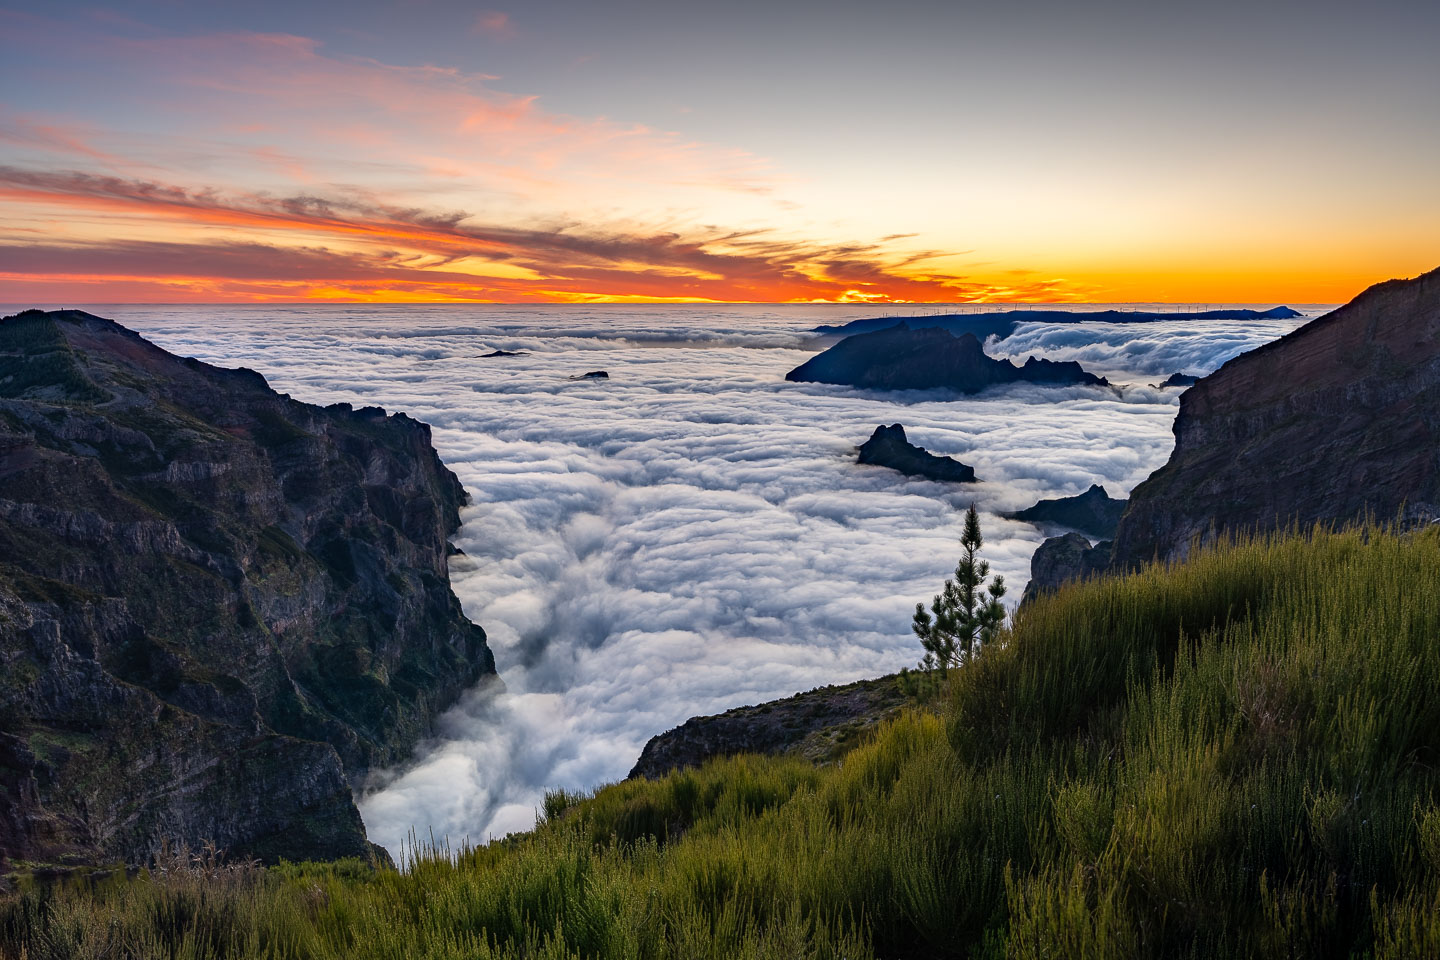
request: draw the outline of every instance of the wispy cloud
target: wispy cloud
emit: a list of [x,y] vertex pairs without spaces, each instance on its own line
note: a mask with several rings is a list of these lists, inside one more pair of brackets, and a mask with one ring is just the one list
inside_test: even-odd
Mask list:
[[[366,193],[229,194],[215,189],[194,190],[156,181],[85,173],[0,167],[0,202],[71,208],[77,216],[91,215],[240,231],[242,240],[95,238],[38,244],[11,244],[1,268],[10,281],[101,277],[161,284],[175,278],[176,289],[219,298],[294,296],[365,299],[381,293],[408,291],[417,299],[468,299],[491,300],[631,298],[717,300],[860,300],[957,301],[1064,293],[1039,284],[999,287],[941,273],[915,277],[903,271],[939,252],[895,253],[885,244],[830,244],[785,238],[768,231],[602,229],[579,223],[520,224],[487,222],[464,211],[397,207]],[[196,289],[199,278],[214,282]]]
[[490,37],[503,40],[509,40],[515,38],[516,30],[508,14],[494,9],[480,12],[476,17],[472,28],[474,32]]
[[31,116],[9,112],[0,107],[0,143],[26,148],[38,149],[70,156],[86,158],[108,164],[123,162],[122,158],[113,153],[102,150],[91,144],[97,132],[46,121]]
[[[597,183],[645,185],[652,191],[668,185],[751,192],[772,189],[781,179],[766,160],[742,149],[702,142],[675,132],[598,117],[579,117],[546,109],[536,96],[495,89],[495,76],[436,65],[395,65],[364,57],[332,55],[311,38],[285,34],[227,33],[193,36],[83,36],[68,25],[18,22],[10,42],[64,48],[67,62],[133,79],[144,95],[163,102],[175,132],[162,136],[152,153],[172,157],[208,150],[198,166],[225,160],[239,138],[247,149],[261,147],[307,153],[315,166],[328,166],[341,175],[351,168],[344,155],[363,150],[365,163],[383,161],[405,167],[416,179],[440,173],[468,181],[462,188],[505,189],[527,199],[552,200],[565,185],[576,187],[574,196],[559,192],[565,200],[589,195]],[[492,12],[479,18],[489,24],[510,29],[507,15]],[[33,116],[31,128],[46,126],[47,118]],[[133,140],[126,131],[110,131],[118,139]]]

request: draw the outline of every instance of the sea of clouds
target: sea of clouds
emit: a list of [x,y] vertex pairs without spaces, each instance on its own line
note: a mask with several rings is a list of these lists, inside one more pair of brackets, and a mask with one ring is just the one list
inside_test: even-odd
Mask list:
[[[436,447],[474,499],[462,515],[451,579],[466,611],[489,635],[503,683],[484,683],[441,719],[439,735],[411,765],[378,775],[360,802],[370,836],[398,855],[407,833],[474,842],[532,826],[545,789],[587,790],[625,776],[648,738],[690,717],[895,670],[919,659],[909,617],[955,566],[958,514],[973,500],[982,512],[987,556],[1018,599],[1042,530],[997,515],[1098,483],[1121,497],[1168,458],[1179,391],[1148,386],[1175,371],[1206,374],[1231,357],[1292,330],[1300,322],[1024,325],[991,352],[1079,360],[1118,388],[1013,386],[962,399],[935,393],[888,394],[784,381],[784,373],[811,355],[808,327],[866,316],[864,308],[172,307],[96,307],[176,353],[263,372],[274,387],[305,401],[383,405],[431,423]],[[855,462],[855,448],[878,424],[903,422],[912,441],[974,466],[979,484],[934,484]],[[609,380],[569,379],[595,369],[609,372]],[[483,359],[495,348],[525,355]]]

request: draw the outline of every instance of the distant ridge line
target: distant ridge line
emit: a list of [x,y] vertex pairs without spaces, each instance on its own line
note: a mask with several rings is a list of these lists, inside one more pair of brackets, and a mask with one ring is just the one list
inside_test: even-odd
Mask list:
[[1303,314],[1287,306],[1278,306],[1264,311],[1247,308],[1230,308],[1182,311],[1130,310],[1109,309],[1087,310],[1044,308],[1011,309],[1003,311],[906,315],[888,314],[854,320],[842,325],[822,325],[812,328],[812,332],[823,335],[850,335],[887,329],[905,321],[912,329],[936,327],[958,334],[968,332],[983,340],[991,335],[1003,338],[1009,336],[1020,322],[1078,323],[1083,322],[1135,323],[1184,320],[1278,320],[1303,318]]

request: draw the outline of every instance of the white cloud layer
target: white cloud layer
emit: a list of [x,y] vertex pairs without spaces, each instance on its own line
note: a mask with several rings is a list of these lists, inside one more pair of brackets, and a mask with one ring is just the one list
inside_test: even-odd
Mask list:
[[1177,372],[1195,375],[1209,374],[1230,358],[1283,335],[1298,327],[1305,320],[1261,320],[1241,322],[1190,321],[1155,324],[1090,323],[1079,325],[1023,323],[1005,341],[991,345],[991,354],[1020,360],[1030,353],[1056,360],[1074,360],[1093,373],[1121,383],[1144,381],[1155,382]]
[[[782,380],[805,357],[803,330],[864,315],[862,309],[697,308],[317,307],[96,307],[178,354],[261,370],[276,388],[308,401],[383,405],[432,423],[436,447],[473,496],[454,541],[468,554],[452,565],[452,581],[468,615],[487,630],[507,692],[477,689],[441,720],[441,736],[409,768],[388,772],[360,804],[371,837],[397,853],[407,832],[476,841],[532,825],[545,788],[587,789],[624,776],[649,737],[696,715],[895,670],[919,659],[908,625],[915,602],[928,599],[956,562],[959,512],[973,499],[982,511],[989,558],[1018,600],[1040,530],[996,515],[1101,483],[1121,497],[1169,456],[1178,393],[1142,385],[1176,369],[1200,374],[1296,324],[1026,325],[1005,345],[1005,355],[1073,359],[1128,386],[1121,389],[1019,385],[959,400],[927,392],[893,395]],[[912,441],[972,465],[982,482],[963,486],[920,481],[854,462],[854,448],[880,423],[903,422]],[[524,356],[480,359],[494,349],[526,351]],[[601,368],[610,380],[569,380]]]

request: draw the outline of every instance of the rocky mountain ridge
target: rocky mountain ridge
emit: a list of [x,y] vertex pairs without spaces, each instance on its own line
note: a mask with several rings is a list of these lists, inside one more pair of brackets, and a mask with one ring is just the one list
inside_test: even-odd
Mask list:
[[426,424],[376,408],[316,407],[274,392],[254,371],[222,369],[171,355],[117,324],[79,311],[27,312],[0,320],[0,732],[0,859],[35,863],[144,862],[164,842],[211,840],[235,854],[269,860],[371,855],[352,796],[371,769],[401,761],[459,694],[495,668],[483,631],[466,619],[448,583],[447,548],[466,492],[434,452]]
[[1169,461],[1135,489],[1116,534],[1112,566],[1125,570],[1153,559],[1170,560],[1184,555],[1193,538],[1207,539],[1226,530],[1271,530],[1279,526],[1351,521],[1368,516],[1381,520],[1424,521],[1440,516],[1440,269],[1409,280],[1392,280],[1372,286],[1349,303],[1275,341],[1233,359],[1183,392],[1173,428],[1177,442]]

